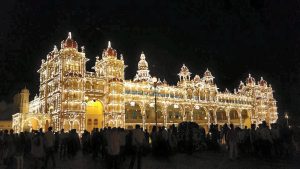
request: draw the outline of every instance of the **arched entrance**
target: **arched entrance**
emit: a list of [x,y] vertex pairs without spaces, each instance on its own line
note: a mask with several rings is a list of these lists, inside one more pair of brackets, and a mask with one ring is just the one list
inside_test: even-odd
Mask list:
[[[145,106],[145,119],[146,129],[147,127],[148,131],[151,131],[153,126],[157,123],[156,122],[155,116],[156,118],[155,111],[155,105],[154,103],[150,103]],[[164,121],[164,117],[162,111],[162,107],[161,105],[157,103],[156,105],[157,121],[158,125],[161,126],[163,125]]]
[[241,114],[242,120],[243,125],[248,127],[249,129],[251,126],[251,121],[250,116],[247,110],[242,110]]
[[126,128],[132,129],[133,127],[134,129],[134,125],[138,123],[139,124],[141,125],[143,121],[142,118],[141,110],[140,106],[137,102],[131,101],[133,102],[129,102],[125,103],[125,120]]
[[[92,131],[94,127],[95,128],[101,128],[103,127],[104,113],[104,108],[102,102],[101,102],[97,100],[91,100],[93,101],[88,101],[86,104],[86,112],[85,116],[86,122],[86,130],[88,131]],[[75,124],[74,122],[74,126],[75,128]]]
[[72,129],[75,129],[77,131],[75,132],[80,132],[80,125],[79,121],[76,120],[72,122],[73,124],[72,125]]
[[34,118],[30,118],[26,119],[23,125],[23,131],[25,131],[38,130],[40,126],[40,123],[38,119]]
[[173,104],[167,107],[167,121],[169,124],[176,123],[178,124],[179,123],[183,121],[182,112],[182,107],[180,105],[176,104]]
[[204,127],[207,132],[207,124],[208,120],[206,112],[204,108],[196,105],[193,110],[193,121],[200,125],[200,126]]
[[238,113],[236,109],[231,109],[229,114],[230,118],[230,123],[234,124],[235,126],[239,126],[240,124],[240,119]]
[[227,120],[226,112],[223,108],[219,108],[216,113],[217,119],[217,123],[221,125],[225,123],[228,123],[228,118]]
[[64,120],[63,123],[63,128],[65,132],[69,132],[71,129],[71,125],[69,120]]

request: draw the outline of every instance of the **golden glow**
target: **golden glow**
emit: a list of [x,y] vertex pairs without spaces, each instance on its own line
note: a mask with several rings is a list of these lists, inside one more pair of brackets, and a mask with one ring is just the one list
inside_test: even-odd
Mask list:
[[92,131],[93,128],[101,128],[103,127],[104,113],[103,114],[104,110],[103,104],[99,101],[88,101],[86,105],[86,130],[88,131]]

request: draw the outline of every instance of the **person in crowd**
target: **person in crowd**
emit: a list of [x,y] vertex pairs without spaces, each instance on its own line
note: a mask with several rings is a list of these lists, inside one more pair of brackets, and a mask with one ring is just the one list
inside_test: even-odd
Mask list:
[[120,134],[117,129],[118,128],[108,129],[106,136],[107,142],[107,148],[106,146],[107,152],[107,165],[108,169],[118,169],[119,167],[119,158],[121,143],[121,139]]
[[267,126],[266,122],[264,120],[261,126],[259,131],[260,143],[260,148],[262,151],[262,153],[263,157],[270,158],[271,156],[271,149],[273,142],[271,135],[270,129]]
[[30,168],[35,169],[42,169],[44,166],[45,151],[44,150],[44,141],[42,135],[42,134],[37,131],[34,131],[35,133],[32,138],[31,141],[31,153],[33,160],[32,158],[33,166]]
[[76,156],[77,153],[80,149],[80,141],[79,136],[76,131],[76,129],[72,129],[72,131],[71,129],[68,135],[68,141],[67,145],[68,149],[68,156],[71,160],[72,159]]
[[16,137],[15,141],[16,151],[15,155],[16,163],[16,169],[23,169],[23,159],[25,147],[25,136],[23,132],[21,132],[18,137]]
[[47,168],[47,166],[49,158],[51,158],[53,167],[55,167],[56,166],[54,153],[55,149],[54,151],[55,141],[55,136],[52,130],[52,127],[49,127],[47,132],[44,134],[45,146],[46,157],[45,162],[45,168]]
[[237,158],[238,153],[237,150],[237,131],[235,129],[233,124],[230,124],[230,129],[227,133],[227,140],[228,138],[227,142],[229,143],[229,157],[231,160],[235,160],[233,159]]
[[273,147],[274,153],[277,157],[278,156],[281,154],[280,151],[281,144],[280,135],[279,129],[277,124],[273,123],[275,124],[271,124],[271,135],[273,142]]
[[221,130],[221,136],[220,137],[222,141],[222,143],[225,143],[227,147],[228,150],[228,143],[226,142],[227,138],[227,133],[229,130],[229,128],[226,122],[222,127]]
[[55,132],[54,134],[55,138],[54,147],[54,152],[57,153],[59,149],[59,132]]
[[152,147],[152,153],[156,155],[158,152],[158,139],[157,126],[153,126],[152,131],[150,135]]
[[100,151],[101,143],[101,138],[100,133],[98,128],[94,128],[92,134],[91,139],[92,151],[94,160],[95,159],[97,159],[99,151]]
[[250,151],[250,152],[252,155],[256,155],[254,154],[256,153],[258,149],[258,145],[257,141],[258,141],[256,129],[256,125],[255,124],[251,124],[251,127],[249,135],[250,141],[250,148],[251,146]]
[[141,157],[142,152],[142,148],[145,138],[144,134],[140,127],[140,125],[136,125],[135,129],[132,132],[132,144],[133,152],[129,167],[129,169],[133,169],[136,158],[137,160],[137,169],[141,169],[142,162]]
[[124,162],[125,161],[125,157],[126,141],[126,133],[124,129],[122,128],[118,128],[118,132],[120,136],[120,162]]
[[61,129],[59,137],[59,158],[61,159],[65,159],[67,154],[67,148],[68,138],[68,134],[64,132],[64,129]]
[[90,133],[86,130],[84,130],[84,131],[81,138],[82,149],[82,153],[85,155],[89,153],[90,149]]

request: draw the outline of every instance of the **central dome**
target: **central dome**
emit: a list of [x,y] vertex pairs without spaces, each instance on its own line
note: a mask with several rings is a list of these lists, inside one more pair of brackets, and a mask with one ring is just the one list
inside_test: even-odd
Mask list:
[[61,42],[64,49],[65,48],[73,48],[77,49],[78,47],[78,45],[76,41],[72,39],[71,31],[70,33],[69,31],[68,36],[66,40]]
[[105,48],[102,55],[106,57],[108,56],[113,57],[117,57],[117,51],[111,47],[111,43],[112,42],[108,41],[108,46],[106,50]]

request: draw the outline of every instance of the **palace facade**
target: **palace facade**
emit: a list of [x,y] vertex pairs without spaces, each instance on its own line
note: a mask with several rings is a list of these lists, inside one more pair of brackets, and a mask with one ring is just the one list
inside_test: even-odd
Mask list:
[[39,94],[35,96],[33,101],[29,101],[29,90],[25,88],[20,92],[20,112],[13,115],[13,127],[16,132],[53,126],[56,131],[62,129],[68,130],[74,128],[81,132],[85,129],[90,131],[94,128],[100,128],[108,126],[131,128],[136,124],[148,129],[157,124],[167,126],[185,121],[193,121],[206,128],[211,123],[219,124],[230,123],[240,127],[248,126],[252,123],[258,124],[265,120],[269,124],[277,121],[277,107],[272,88],[262,77],[258,82],[250,74],[245,83],[241,81],[237,89],[232,93],[227,90],[219,91],[211,72],[207,69],[202,76],[198,75],[192,76],[187,66],[183,65],[178,74],[179,80],[177,85],[170,85],[164,80],[151,76],[145,54],[141,53],[136,75],[133,80],[126,80],[124,75],[126,66],[122,55],[118,56],[109,41],[107,49],[103,50],[101,58],[97,56],[93,72],[86,71],[86,62],[90,59],[86,58],[84,46],[79,52],[77,43],[69,33],[67,39],[62,41],[60,49],[56,47],[42,61],[41,66],[38,71],[40,75]]

